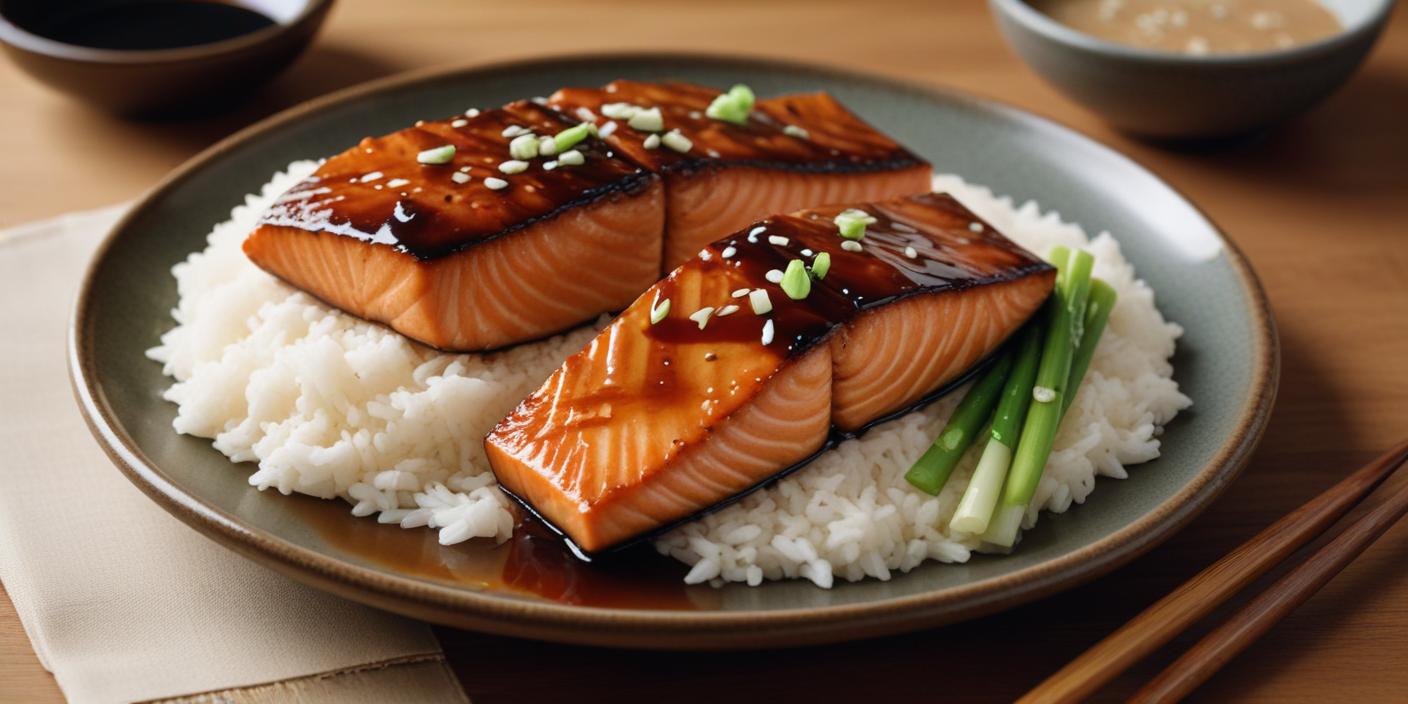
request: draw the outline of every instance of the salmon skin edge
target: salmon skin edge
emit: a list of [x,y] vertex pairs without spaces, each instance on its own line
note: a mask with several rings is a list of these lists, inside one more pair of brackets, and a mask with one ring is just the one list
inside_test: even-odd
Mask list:
[[646,531],[601,550],[585,551],[562,530],[527,501],[499,483],[498,489],[561,540],[572,555],[581,561],[590,563],[602,559],[658,537],[683,525],[719,511],[760,490],[768,487],[810,464],[823,454],[845,441],[860,437],[874,427],[916,411],[949,394],[988,368],[1008,348],[1010,338],[996,347],[993,352],[953,379],[908,405],[874,419],[851,431],[846,431],[832,425],[824,442],[816,451],[799,461],[776,472],[765,479],[741,491],[692,513]]

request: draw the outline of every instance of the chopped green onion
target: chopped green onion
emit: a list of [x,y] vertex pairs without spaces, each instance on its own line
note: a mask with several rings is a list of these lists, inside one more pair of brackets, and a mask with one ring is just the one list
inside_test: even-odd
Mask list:
[[453,145],[444,145],[419,152],[417,156],[417,161],[422,164],[433,165],[443,165],[451,162],[456,152],[456,147]]
[[589,123],[582,123],[566,129],[559,132],[553,137],[555,149],[559,153],[570,148],[584,140],[590,133]]
[[834,221],[838,228],[841,237],[850,240],[858,241],[864,238],[867,225],[876,223],[877,219],[866,212],[858,209],[848,209],[835,216]]
[[715,311],[715,307],[703,307],[688,317],[697,324],[701,331],[705,328],[710,317]]
[[512,139],[509,146],[511,156],[517,160],[527,160],[537,157],[539,153],[539,140],[537,136],[532,134],[525,134]]
[[755,289],[748,294],[750,304],[755,315],[764,315],[772,311],[772,305],[767,291],[763,289]]
[[632,128],[637,130],[649,132],[661,132],[664,128],[663,116],[659,108],[653,108],[639,110],[627,120],[627,125]]
[[670,311],[671,305],[671,299],[665,298],[652,306],[650,313],[650,321],[652,325],[658,324],[667,316]]
[[661,137],[657,134],[649,134],[643,141],[642,146],[648,150],[653,150],[658,148],[661,143]]
[[693,143],[677,129],[664,134],[661,138],[662,143],[667,147],[679,153],[686,153],[692,149]]
[[555,137],[543,136],[538,138],[538,153],[542,156],[553,156],[558,152]]
[[1002,353],[998,359],[971,388],[950,417],[945,427],[930,447],[904,476],[906,480],[921,491],[934,495],[940,492],[962,456],[974,440],[981,425],[990,417],[1013,363],[1011,351]]
[[789,262],[781,281],[781,288],[793,300],[803,300],[809,295],[811,287],[811,281],[803,261],[799,259],[794,259]]
[[829,252],[822,252],[815,257],[811,268],[811,272],[814,278],[818,280],[824,279],[831,265],[831,258]]
[[734,86],[727,92],[716,97],[704,112],[710,118],[741,125],[746,123],[756,101],[755,95],[748,86],[740,84]]
[[609,103],[602,105],[600,109],[602,114],[607,117],[614,120],[628,120],[640,111],[642,108],[633,104],[621,102]]

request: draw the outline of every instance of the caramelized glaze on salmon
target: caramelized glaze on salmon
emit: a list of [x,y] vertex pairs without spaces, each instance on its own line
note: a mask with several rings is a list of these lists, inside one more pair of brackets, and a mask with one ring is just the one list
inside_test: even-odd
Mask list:
[[[525,101],[461,118],[429,122],[379,138],[370,138],[324,163],[311,178],[291,189],[265,215],[243,246],[248,258],[273,274],[344,310],[385,324],[414,339],[441,349],[485,350],[540,337],[624,307],[659,276],[664,189],[657,176],[611,154],[610,146],[589,138],[574,147],[585,156],[583,164],[545,170],[545,160],[533,160],[522,174],[505,175],[498,166],[509,159],[510,138],[521,130],[548,137],[575,124],[549,108]],[[418,153],[446,145],[455,146],[453,158],[446,164],[419,164]],[[509,182],[497,191],[486,184],[490,177]]]
[[[989,354],[1039,308],[1054,285],[1055,269],[993,231],[949,196],[928,194],[857,206],[874,217],[858,252],[847,248],[832,219],[845,207],[828,206],[770,218],[710,245],[650,289],[585,348],[573,356],[488,435],[485,448],[500,484],[587,552],[598,552],[708,509],[764,483],[815,454],[832,435],[856,431],[941,389]],[[800,299],[792,299],[775,280],[793,259],[812,266],[821,252],[830,256],[830,270]],[[652,323],[668,300],[668,312]]]
[[[720,90],[679,82],[652,83],[618,80],[602,88],[565,88],[553,95],[548,102],[576,118],[596,122],[609,143],[627,158],[664,177],[667,195],[664,268],[667,272],[695,255],[705,245],[767,215],[823,204],[877,200],[929,191],[932,173],[928,164],[850,112],[830,94],[814,93],[759,100],[745,125],[713,119],[704,114]],[[634,129],[625,121],[604,116],[602,106],[616,103],[661,110],[664,131],[678,130],[692,145],[684,153],[663,145],[647,148],[646,142],[655,132]]]

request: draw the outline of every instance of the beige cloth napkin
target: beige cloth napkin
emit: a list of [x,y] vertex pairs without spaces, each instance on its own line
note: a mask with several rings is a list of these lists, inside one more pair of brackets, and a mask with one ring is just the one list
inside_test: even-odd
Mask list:
[[197,701],[465,701],[428,626],[320,593],[246,560],[195,533],[148,500],[113,467],[91,437],[73,402],[65,365],[65,334],[77,285],[91,253],[122,210],[110,207],[0,232],[0,575],[39,657],[73,702],[125,702],[208,693]]

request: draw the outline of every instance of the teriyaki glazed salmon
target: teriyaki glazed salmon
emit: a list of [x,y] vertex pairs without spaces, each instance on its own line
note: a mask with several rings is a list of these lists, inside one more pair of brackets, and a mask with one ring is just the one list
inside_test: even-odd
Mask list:
[[619,81],[600,89],[565,89],[548,100],[524,101],[416,126],[362,143],[326,161],[313,176],[279,198],[244,244],[245,253],[258,266],[330,304],[442,350],[484,351],[542,337],[624,308],[663,273],[715,239],[760,216],[822,203],[879,199],[929,190],[930,166],[850,113],[830,96],[817,94],[756,101],[741,87],[727,93],[681,83],[654,84]]
[[487,436],[486,451],[499,484],[587,553],[599,552],[695,515],[762,484],[811,457],[831,439],[908,408],[958,378],[991,353],[1041,307],[1052,290],[1056,269],[997,233],[948,195],[928,194],[851,206],[826,206],[768,218],[709,245],[648,290],[583,349],[571,357]]

